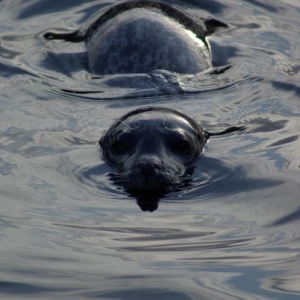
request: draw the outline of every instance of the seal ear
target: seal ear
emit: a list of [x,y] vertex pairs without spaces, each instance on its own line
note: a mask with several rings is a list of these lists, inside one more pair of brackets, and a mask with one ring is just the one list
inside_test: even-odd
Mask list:
[[104,140],[104,136],[102,136],[99,141],[100,142],[98,142],[101,148],[103,149]]
[[206,143],[209,138],[210,136],[210,133],[206,131],[204,131],[204,135],[205,141]]
[[107,148],[107,133],[106,133],[100,138],[99,142],[98,142],[103,151],[103,153],[105,152],[105,148]]

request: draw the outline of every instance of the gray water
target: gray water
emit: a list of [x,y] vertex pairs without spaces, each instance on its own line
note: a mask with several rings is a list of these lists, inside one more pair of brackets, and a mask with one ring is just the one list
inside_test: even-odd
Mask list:
[[[298,0],[258,0],[188,1],[175,3],[195,18],[213,17],[229,25],[208,38],[211,44],[214,67],[232,66],[220,75],[207,73],[180,76],[171,72],[156,71],[149,74],[121,75],[101,77],[89,73],[84,66],[85,46],[61,41],[45,41],[42,36],[48,30],[64,31],[77,29],[98,10],[118,1],[1,0],[0,5],[0,179],[0,299],[177,299],[300,299],[300,150],[299,134],[300,96],[300,5]],[[110,168],[102,159],[97,142],[104,131],[122,114],[132,109],[151,104],[174,107],[194,117],[206,130],[215,131],[235,125],[248,127],[244,132],[210,139],[199,161],[192,185],[181,192],[172,193],[162,198],[155,212],[142,211],[134,199],[109,181]]]

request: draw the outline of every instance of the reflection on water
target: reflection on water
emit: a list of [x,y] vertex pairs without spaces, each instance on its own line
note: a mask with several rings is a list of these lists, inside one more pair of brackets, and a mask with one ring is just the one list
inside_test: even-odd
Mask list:
[[[4,299],[81,299],[90,298],[113,299],[300,299],[299,252],[299,194],[300,190],[299,123],[299,44],[299,4],[295,1],[237,1],[187,1],[175,3],[195,18],[214,18],[228,24],[228,28],[221,28],[207,39],[211,42],[213,69],[194,75],[181,75],[161,70],[143,74],[96,76],[87,72],[85,45],[56,41],[45,41],[42,34],[53,29],[62,32],[78,28],[97,11],[117,1],[96,2],[92,1],[0,1],[0,101],[1,107],[0,130],[0,240],[0,296]],[[191,182],[179,191],[163,195],[131,195],[110,182],[111,169],[102,159],[97,142],[114,120],[131,109],[150,104],[174,107],[192,116],[208,131],[217,132],[230,126],[246,126],[246,131],[210,139],[199,159]]]

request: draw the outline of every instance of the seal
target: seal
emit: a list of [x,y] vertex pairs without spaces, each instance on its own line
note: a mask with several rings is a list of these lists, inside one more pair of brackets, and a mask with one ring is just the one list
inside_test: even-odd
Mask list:
[[222,22],[214,21],[205,22],[200,19],[196,22],[191,17],[172,5],[156,1],[141,0],[125,2],[115,5],[97,14],[77,31],[65,34],[60,34],[49,32],[44,35],[46,39],[62,39],[73,42],[85,41],[87,48],[89,70],[93,73],[102,75],[128,73],[147,73],[158,69],[162,69],[183,74],[194,74],[205,70],[211,67],[210,47],[206,37],[209,33],[213,32],[215,27],[227,27]]
[[117,172],[112,177],[115,183],[120,184],[128,191],[143,191],[170,192],[185,184],[189,181],[194,169],[194,162],[201,153],[209,135],[198,123],[188,116],[176,110],[164,107],[150,107],[139,108],[128,113],[123,116],[113,124],[99,142],[103,151],[103,155],[107,162],[113,166]]
[[237,127],[230,127],[220,132],[214,133],[206,131],[193,119],[180,111],[165,107],[157,106],[148,106],[131,111],[119,118],[108,130],[102,137],[99,142],[102,149],[104,159],[115,169],[116,173],[110,174],[112,179],[116,184],[124,187],[130,194],[134,196],[142,203],[149,203],[149,196],[156,200],[163,196],[166,192],[176,191],[190,183],[197,159],[202,152],[207,140],[212,136],[224,135],[232,132],[245,130],[245,126]]

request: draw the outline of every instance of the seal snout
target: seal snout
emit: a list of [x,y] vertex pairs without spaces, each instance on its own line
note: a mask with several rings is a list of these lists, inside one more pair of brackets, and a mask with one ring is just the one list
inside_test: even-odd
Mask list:
[[149,176],[156,175],[160,172],[161,168],[162,168],[163,162],[156,157],[152,156],[148,156],[150,157],[143,157],[137,161],[136,165],[141,175],[145,176]]
[[166,190],[168,186],[173,184],[172,176],[165,170],[165,164],[163,160],[159,157],[155,155],[149,154],[144,154],[136,160],[133,163],[127,175],[128,181],[128,186],[130,190]]

